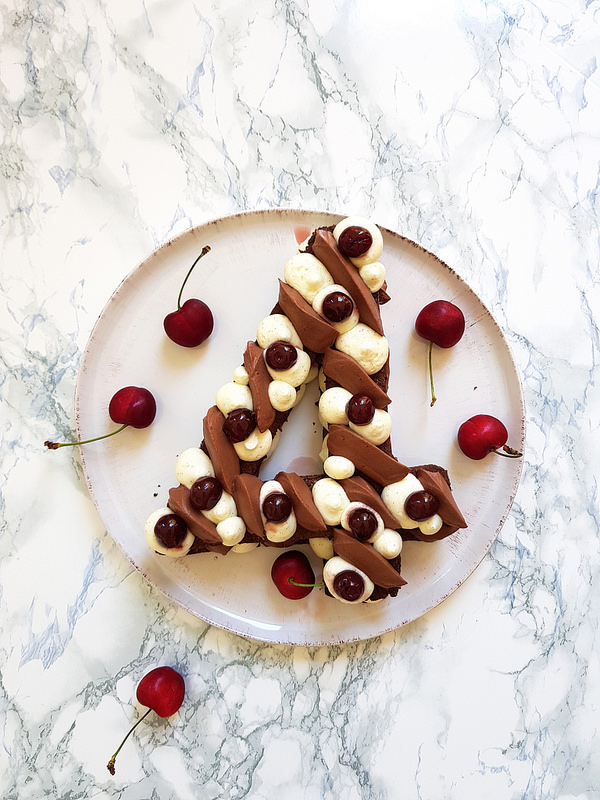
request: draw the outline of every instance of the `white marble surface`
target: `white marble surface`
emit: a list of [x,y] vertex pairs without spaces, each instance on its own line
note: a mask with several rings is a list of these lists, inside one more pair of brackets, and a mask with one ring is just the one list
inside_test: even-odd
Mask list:
[[[1,173],[0,405],[2,526],[0,568],[0,795],[4,798],[226,798],[470,800],[589,800],[600,797],[598,618],[598,451],[600,74],[597,69],[600,11],[598,0],[422,0],[418,3],[336,0],[187,2],[67,0],[59,3],[6,0],[0,6]],[[46,437],[70,433],[78,362],[96,317],[121,279],[158,244],[196,224],[240,210],[281,206],[364,213],[433,250],[467,280],[493,312],[514,349],[527,403],[527,442],[523,478],[512,512],[492,552],[461,589],[433,613],[389,635],[345,647],[297,648],[255,643],[218,630],[173,607],[134,570],[105,531],[88,496],[77,452],[52,454],[41,446]],[[187,695],[179,715],[141,725],[122,751],[113,778],[104,765],[138,710],[132,697],[143,673],[159,662],[174,664],[186,675]]]

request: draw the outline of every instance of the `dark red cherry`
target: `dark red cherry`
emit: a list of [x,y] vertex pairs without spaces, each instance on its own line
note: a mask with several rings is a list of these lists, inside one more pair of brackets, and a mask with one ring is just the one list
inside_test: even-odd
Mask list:
[[353,312],[354,304],[352,300],[346,293],[335,291],[327,295],[324,299],[322,305],[322,314],[331,322],[339,323],[344,321],[350,317]]
[[154,527],[155,536],[162,545],[167,548],[172,548],[180,546],[183,542],[187,534],[187,527],[183,519],[175,514],[169,514],[161,517],[156,523]]
[[371,538],[378,528],[378,522],[374,513],[366,508],[352,510],[348,518],[348,526],[350,530],[359,541],[366,541]]
[[349,399],[346,409],[346,413],[350,422],[356,425],[365,425],[371,422],[375,413],[375,407],[373,402],[369,396],[364,394],[355,394]]
[[364,581],[361,575],[353,570],[344,570],[337,574],[333,581],[333,588],[335,593],[341,598],[350,602],[355,602],[360,599],[364,591]]
[[427,519],[437,513],[439,506],[439,501],[436,496],[427,491],[423,490],[414,492],[407,497],[404,504],[406,513],[413,521],[421,521]]
[[163,324],[165,332],[170,339],[178,345],[190,348],[195,347],[202,343],[211,335],[214,325],[213,315],[209,307],[202,301],[195,298],[189,299],[181,304],[182,294],[187,281],[200,259],[210,251],[208,244],[202,250],[200,254],[193,263],[186,276],[180,289],[177,301],[177,310],[170,313],[164,318]]
[[293,508],[291,500],[285,493],[279,492],[272,492],[264,500],[262,506],[262,511],[265,517],[268,521],[277,523],[285,521],[290,515]]
[[222,485],[218,479],[214,477],[206,476],[195,481],[190,490],[190,503],[197,509],[201,511],[206,511],[215,507],[221,497],[223,489]]
[[371,233],[362,226],[349,226],[343,230],[338,239],[338,248],[343,255],[349,258],[357,258],[365,254],[371,246],[373,241]]
[[223,431],[229,440],[233,443],[238,443],[246,439],[253,431],[256,427],[256,417],[253,411],[245,408],[230,411],[223,424]]
[[271,575],[273,581],[279,592],[287,598],[295,600],[305,598],[316,585],[314,572],[306,555],[298,550],[289,550],[277,557],[272,566]]
[[296,347],[287,342],[277,341],[270,345],[265,352],[265,361],[270,368],[277,371],[283,371],[293,366],[296,362],[298,357]]

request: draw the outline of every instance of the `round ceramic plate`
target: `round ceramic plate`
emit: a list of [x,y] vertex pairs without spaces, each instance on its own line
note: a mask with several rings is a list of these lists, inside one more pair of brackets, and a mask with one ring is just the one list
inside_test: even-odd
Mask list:
[[[491,413],[506,422],[513,446],[523,446],[524,412],[519,378],[502,332],[473,291],[442,261],[405,238],[384,229],[383,257],[391,301],[381,308],[391,354],[392,441],[395,456],[408,466],[436,462],[449,470],[456,499],[470,527],[442,541],[429,543],[408,542],[403,549],[402,573],[407,582],[396,597],[378,603],[355,606],[339,603],[317,588],[303,601],[289,601],[280,595],[270,580],[270,566],[280,550],[261,547],[247,554],[202,554],[175,560],[156,555],[147,546],[142,528],[149,513],[166,504],[169,488],[175,485],[174,466],[178,453],[201,442],[203,418],[221,384],[230,381],[248,340],[254,340],[258,322],[269,313],[276,301],[284,264],[297,250],[295,230],[334,224],[340,217],[320,212],[277,210],[241,214],[217,220],[188,231],[159,248],[125,279],[110,299],[95,326],[82,359],[76,397],[77,429],[82,438],[114,427],[106,413],[112,394],[125,385],[146,386],[157,397],[157,420],[145,430],[129,428],[113,438],[82,448],[82,459],[89,489],[106,528],[138,570],[156,587],[200,619],[245,636],[273,642],[311,645],[341,643],[379,635],[416,619],[437,605],[466,580],[488,551],[509,512],[520,479],[521,459],[488,458],[476,463],[464,457],[455,443],[458,424],[477,413]],[[316,388],[310,389],[284,428],[277,450],[263,466],[261,477],[266,480],[282,469],[306,474],[321,471],[317,457],[322,435],[315,415]],[[438,403],[431,409],[427,371],[427,343],[414,334],[414,321],[421,307],[439,297],[458,303],[467,321],[464,338],[452,350],[433,349]],[[196,349],[181,348],[165,337],[162,320],[175,307],[180,284],[193,260],[206,243],[212,248],[191,276],[183,296],[203,299],[213,311],[216,326],[209,340]],[[322,563],[305,547],[318,576]]]

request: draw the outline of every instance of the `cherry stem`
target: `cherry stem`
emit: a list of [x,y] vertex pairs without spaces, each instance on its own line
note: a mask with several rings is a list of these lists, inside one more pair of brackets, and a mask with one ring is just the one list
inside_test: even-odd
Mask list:
[[494,448],[490,451],[497,455],[508,458],[518,458],[522,457],[522,453],[504,444],[502,451]]
[[307,588],[319,587],[324,585],[324,582],[314,583],[299,583],[294,580],[292,576],[288,578],[288,583],[295,586]]
[[49,450],[55,450],[59,448],[86,444],[108,438],[120,432],[128,426],[127,422],[120,427],[110,433],[99,436],[91,439],[71,442],[58,443],[49,441],[45,441],[44,444]]
[[107,768],[111,775],[115,775],[115,760],[123,746],[129,737],[140,723],[145,719],[152,710],[151,708],[148,708],[144,715],[132,726],[124,738],[116,751],[111,758],[107,765]]
[[433,407],[437,399],[435,394],[432,363],[432,357],[433,343],[434,342],[430,341],[428,351],[428,361],[430,382],[431,392],[431,400],[430,407]]
[[181,286],[177,301],[177,309],[179,310],[181,307],[181,300],[184,288],[192,272],[197,264],[203,256],[207,254],[211,250],[210,246],[206,245],[193,263],[188,272]]

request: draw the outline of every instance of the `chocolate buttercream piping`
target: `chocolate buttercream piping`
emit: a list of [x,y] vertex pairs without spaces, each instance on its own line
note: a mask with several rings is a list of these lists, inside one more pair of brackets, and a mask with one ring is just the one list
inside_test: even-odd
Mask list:
[[353,394],[366,394],[371,398],[376,408],[385,409],[392,402],[386,393],[368,374],[359,363],[350,356],[343,352],[328,348],[324,353],[322,366],[324,374]]
[[347,457],[354,464],[356,469],[381,486],[401,480],[409,473],[409,469],[391,456],[347,427],[340,425],[330,425],[327,443],[327,449],[331,455]]
[[338,249],[333,234],[325,229],[317,229],[311,245],[312,251],[316,258],[324,264],[336,283],[344,287],[350,294],[357,307],[361,322],[367,325],[380,335],[384,335],[379,306],[375,298],[352,263],[345,259]]
[[400,530],[399,523],[391,513],[376,490],[364,479],[357,476],[338,481],[346,493],[351,502],[358,502],[370,507],[378,513],[383,520],[385,527],[395,530]]
[[292,501],[297,521],[299,526],[309,532],[323,533],[327,530],[327,526],[317,508],[313,500],[311,491],[307,484],[300,476],[295,473],[280,472],[275,476],[275,480],[281,484],[285,492]]
[[248,341],[243,359],[243,363],[249,378],[249,387],[251,391],[258,428],[263,433],[275,423],[276,413],[269,399],[268,389],[271,379],[265,363],[263,355],[264,351],[256,342]]
[[291,321],[305,347],[315,353],[322,353],[335,342],[338,332],[312,308],[297,290],[285,283],[279,280],[279,305],[285,314]]
[[216,476],[227,491],[232,495],[235,477],[240,473],[240,462],[233,446],[222,430],[225,418],[217,406],[212,406],[208,411],[204,419],[203,426],[204,444],[214,468]]
[[378,586],[388,589],[403,586],[406,582],[388,561],[375,550],[371,544],[365,543],[359,541],[342,529],[336,528],[334,532],[333,543],[334,552],[362,571]]
[[245,522],[247,530],[259,537],[261,540],[265,540],[265,535],[262,517],[260,511],[260,492],[263,482],[256,476],[249,474],[241,474],[235,477],[232,493],[236,503],[238,514]]
[[169,489],[169,495],[168,506],[172,511],[183,519],[191,533],[196,537],[204,542],[208,545],[222,545],[222,541],[216,529],[216,525],[205,517],[202,513],[193,507],[190,500],[190,493],[186,486],[180,485],[178,487]]

